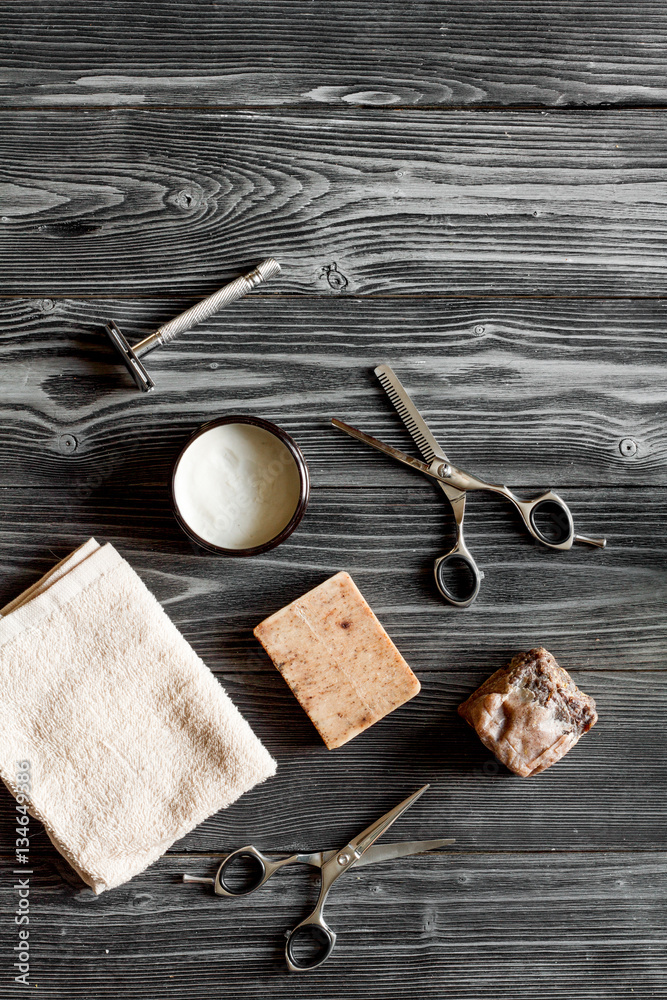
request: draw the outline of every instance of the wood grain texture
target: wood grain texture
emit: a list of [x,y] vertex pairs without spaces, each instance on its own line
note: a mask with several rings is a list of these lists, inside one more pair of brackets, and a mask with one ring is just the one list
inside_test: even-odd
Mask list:
[[[588,670],[582,659],[551,647],[582,689],[596,699],[600,720],[558,764],[532,779],[517,778],[500,765],[456,712],[456,707],[517,649],[491,655],[480,670],[426,671],[410,659],[423,685],[421,694],[345,746],[329,752],[285,683],[275,671],[248,674],[220,673],[219,681],[277,761],[278,774],[202,824],[175,845],[175,850],[224,852],[251,842],[263,850],[313,850],[339,846],[426,781],[433,785],[419,806],[407,812],[388,840],[457,837],[457,850],[468,852],[478,850],[626,850],[663,849],[667,807],[663,781],[667,759],[667,682],[664,671]],[[0,804],[0,854],[10,855],[16,838],[14,802],[3,788]],[[31,822],[31,850],[56,858],[39,821]],[[650,725],[646,721],[646,704],[652,704]],[[442,646],[447,647],[448,632],[442,631]]]
[[5,490],[0,495],[3,531],[0,537],[1,604],[10,600],[89,536],[113,543],[129,561],[210,667],[216,671],[271,672],[270,663],[251,634],[261,620],[340,570],[349,571],[414,671],[490,671],[503,665],[516,651],[543,644],[568,667],[648,671],[664,668],[667,590],[665,526],[667,513],[663,491],[569,490],[567,495],[578,523],[588,530],[604,530],[610,540],[606,551],[578,547],[564,554],[537,545],[499,502],[475,496],[466,521],[467,542],[485,576],[479,597],[468,610],[454,609],[441,600],[433,582],[433,560],[453,545],[453,532],[442,501],[425,483],[423,489],[314,490],[309,510],[298,530],[278,550],[240,561],[194,551],[172,516],[166,492],[136,492],[130,478],[121,472],[114,492],[107,483],[85,498],[60,490]]
[[[69,485],[81,493],[97,492],[126,475],[135,487],[164,485],[179,449],[196,426],[223,413],[255,413],[283,425],[304,449],[315,486],[421,486],[425,500],[431,491],[417,476],[330,427],[334,414],[411,453],[417,453],[372,371],[380,361],[392,363],[453,461],[491,481],[532,488],[603,484],[632,487],[667,483],[667,349],[663,333],[667,316],[663,301],[560,301],[503,300],[361,299],[335,296],[321,300],[254,294],[145,360],[158,386],[150,398],[138,392],[103,335],[104,319],[114,317],[132,343],[190,304],[185,298],[128,300],[0,299],[0,468],[4,485]],[[636,445],[635,454],[624,454],[621,445],[628,440]]]
[[[664,5],[646,0],[627,9],[603,0],[446,2],[218,3],[0,0],[0,606],[90,535],[112,542],[128,558],[279,762],[277,776],[199,826],[147,872],[99,898],[84,887],[35,820],[31,825],[31,990],[52,1000],[149,997],[311,1000],[654,1000],[664,994],[666,691],[667,364],[665,355],[667,22]],[[340,569],[348,569],[423,684],[421,695],[345,747],[329,752],[251,634],[259,620]],[[201,554],[181,534],[170,511],[167,483],[172,461],[192,430],[209,418],[234,411],[257,413],[284,426],[304,448],[315,487],[300,529],[278,551],[244,562]],[[463,613],[440,602],[432,583],[432,562],[454,536],[446,504],[427,482],[330,428],[334,413],[410,453],[415,450],[371,372],[381,360],[394,365],[456,464],[527,493],[551,485],[571,504],[577,530],[610,538],[606,551],[549,552],[530,540],[505,505],[488,496],[471,497],[465,526],[470,547],[486,575],[478,601]],[[312,873],[288,869],[255,897],[229,904],[179,876],[214,873],[222,851],[250,841],[269,851],[337,846],[426,780],[433,787],[386,839],[456,836],[454,851],[363,870],[334,889],[326,915],[341,937],[332,960],[311,976],[288,976],[283,963],[284,933],[316,900]],[[456,706],[513,652],[544,643],[597,703],[601,720],[558,765],[530,781],[509,775],[456,714]],[[146,358],[159,388],[147,398],[133,388],[101,338],[100,325],[111,315],[133,341],[269,253],[284,264],[281,276],[195,333]],[[0,995],[14,996],[14,802],[0,787]]]
[[284,264],[284,275],[267,286],[265,293],[372,294],[663,295],[667,270],[663,251],[667,226],[667,196],[664,179],[667,137],[661,112],[592,112],[547,114],[368,111],[331,116],[258,112],[129,111],[72,113],[34,111],[3,113],[0,137],[0,253],[4,260],[3,294],[67,295],[165,291],[196,295],[211,291],[238,269],[271,253]]
[[[39,865],[34,875],[33,965],[36,994],[59,1000],[78,998],[207,998],[211,996],[340,1000],[341,995],[392,1000],[397,996],[486,1000],[604,1000],[613,981],[613,996],[622,1000],[660,998],[667,969],[661,925],[665,912],[665,853],[559,853],[462,855],[453,851],[430,858],[407,859],[353,873],[332,890],[325,915],[340,937],[329,963],[307,975],[289,975],[283,967],[284,932],[303,917],[316,898],[313,874],[288,867],[254,896],[233,902],[214,897],[205,886],[182,885],[181,872],[214,871],[217,859],[166,857],[126,886],[96,897],[88,890],[65,884],[49,863]],[[3,910],[15,906],[10,872],[1,879],[0,900]]]
[[0,54],[4,68],[1,95],[4,106],[83,106],[137,104],[198,105],[319,105],[324,107],[441,105],[590,105],[627,103],[663,104],[667,101],[665,45],[667,38],[667,18],[662,4],[644,1],[625,8],[607,0],[592,2],[533,3],[526,0],[397,3],[339,0],[335,5],[259,0],[240,6],[199,1],[195,7],[178,2],[108,2],[91,13],[90,2],[10,2],[0,4],[3,32]]

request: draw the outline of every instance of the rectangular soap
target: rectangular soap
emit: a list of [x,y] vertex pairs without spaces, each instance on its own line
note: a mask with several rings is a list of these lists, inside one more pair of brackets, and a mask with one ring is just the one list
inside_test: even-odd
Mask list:
[[420,683],[387,634],[348,573],[340,572],[260,623],[254,633],[310,718],[329,750],[343,745],[416,695],[420,690]]

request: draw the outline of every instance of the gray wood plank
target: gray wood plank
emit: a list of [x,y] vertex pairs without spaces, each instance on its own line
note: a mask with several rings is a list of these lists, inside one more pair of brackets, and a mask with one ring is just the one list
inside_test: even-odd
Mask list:
[[187,4],[172,2],[146,3],[109,0],[92,15],[89,2],[10,2],[0,4],[3,25],[1,102],[6,106],[85,106],[137,104],[201,105],[324,105],[328,107],[417,105],[616,104],[621,103],[664,104],[667,98],[665,48],[667,25],[663,5],[652,2],[635,3],[629,8],[606,2],[533,3],[528,0],[435,3],[424,0],[406,5],[389,2],[339,0],[334,7],[314,5],[304,0],[287,4],[268,0],[241,6],[199,2],[194,13]]
[[[123,473],[136,485],[164,484],[172,461],[192,429],[221,413],[254,412],[285,426],[304,449],[315,485],[419,485],[419,479],[330,427],[329,418],[336,415],[407,451],[415,450],[372,372],[380,361],[392,362],[454,462],[492,481],[537,487],[602,484],[655,485],[667,483],[667,350],[663,333],[667,317],[664,302],[649,300],[540,301],[399,299],[310,298],[254,294],[145,360],[158,386],[149,399],[140,394],[106,342],[101,325],[111,315],[134,342],[191,303],[186,299],[0,299],[0,471],[4,485],[75,485],[77,490],[97,493]],[[623,448],[628,440],[637,447],[632,455]]]
[[164,291],[203,295],[240,267],[271,253],[285,265],[284,276],[267,287],[266,294],[294,293],[343,294],[663,295],[667,268],[663,251],[667,219],[663,180],[667,141],[662,112],[594,112],[539,114],[502,112],[372,111],[328,114],[182,111],[6,112],[0,137],[0,254],[4,262],[4,294],[62,295]]
[[[496,1000],[654,998],[664,993],[665,744],[666,470],[664,112],[563,111],[564,105],[666,105],[663,7],[487,0],[483,5],[341,1],[333,7],[255,0],[251,5],[107,2],[0,2],[0,261],[0,604],[90,534],[112,541],[134,565],[279,762],[278,776],[199,826],[149,871],[100,899],[84,888],[35,821],[32,826],[33,985],[54,1000],[88,997],[375,998],[420,997]],[[423,683],[420,696],[340,751],[329,753],[251,635],[257,621],[340,568],[349,569]],[[197,553],[172,521],[165,484],[172,459],[190,431],[209,417],[233,410],[257,412],[284,425],[305,449],[316,488],[303,526],[283,548],[243,564]],[[473,497],[467,522],[470,545],[486,574],[479,601],[463,614],[440,603],[431,584],[431,562],[453,535],[444,505],[427,483],[336,433],[326,423],[334,412],[406,450],[413,450],[370,371],[380,359],[393,362],[457,463],[519,488],[557,487],[571,504],[578,530],[609,535],[606,552],[549,553],[532,543],[497,500]],[[334,959],[313,976],[289,977],[282,964],[283,934],[316,898],[309,873],[288,871],[256,897],[232,906],[178,880],[182,871],[213,873],[222,851],[250,840],[269,850],[337,846],[424,780],[433,788],[390,838],[454,835],[456,851],[361,872],[333,894],[327,916],[341,935]],[[559,765],[528,783],[505,772],[455,713],[456,705],[514,651],[546,644],[597,702],[601,721]],[[159,387],[148,400],[129,387],[100,341],[99,322],[112,314],[134,339],[269,252],[285,265],[282,277],[190,337],[147,360]],[[1,995],[13,995],[13,800],[0,790]],[[555,112],[443,110],[523,105],[558,106]]]
[[[127,885],[97,897],[87,890],[65,883],[49,863],[39,866],[32,876],[32,981],[48,999],[148,997],[303,998],[307,1000],[339,1000],[342,994],[376,1000],[401,996],[477,1000],[604,1000],[612,982],[614,998],[648,1000],[662,995],[666,966],[662,924],[665,914],[665,853],[557,853],[465,855],[453,852],[364,869],[333,888],[326,917],[339,936],[336,950],[324,967],[309,974],[289,976],[283,965],[284,932],[305,915],[315,899],[314,877],[308,872],[286,869],[254,896],[232,902],[213,897],[204,886],[185,886],[179,881],[182,871],[201,872],[203,859],[167,857]],[[0,904],[5,912],[16,906],[12,875],[7,871],[0,882]],[[213,872],[216,859],[210,858],[203,867]]]
[[0,602],[8,601],[89,536],[113,543],[129,561],[212,669],[250,672],[271,670],[251,631],[264,618],[341,569],[348,570],[414,669],[452,671],[498,667],[517,650],[542,644],[574,666],[648,670],[665,667],[665,609],[667,602],[665,499],[662,491],[575,489],[567,492],[577,523],[587,530],[603,530],[610,542],[604,551],[578,547],[561,554],[537,545],[499,502],[474,496],[465,525],[468,544],[485,576],[478,600],[467,610],[454,609],[441,600],[432,579],[433,559],[453,545],[453,532],[442,501],[428,484],[412,489],[314,490],[310,507],[300,527],[284,545],[262,556],[236,560],[195,551],[175,522],[165,492],[137,492],[129,476],[120,471],[114,493],[107,483],[83,499],[63,490],[3,490],[0,494]]
[[[664,671],[624,672],[618,659],[606,670],[589,670],[582,659],[562,654],[558,644],[550,647],[584,691],[596,699],[600,720],[559,763],[537,777],[522,780],[497,763],[455,709],[494,669],[503,665],[519,645],[508,643],[506,649],[489,657],[482,669],[425,671],[417,660],[409,660],[421,679],[422,691],[416,698],[343,747],[329,752],[278,673],[219,673],[219,681],[277,761],[277,775],[204,822],[174,846],[177,851],[227,851],[251,842],[264,850],[314,850],[338,846],[426,781],[433,785],[421,803],[406,813],[390,836],[398,840],[456,836],[458,850],[625,850],[664,849],[667,812],[664,778],[667,761],[667,679]],[[13,801],[2,785],[0,797],[0,854],[11,855],[16,840]],[[41,852],[55,857],[40,822],[31,822],[32,857]],[[446,647],[449,634],[443,631],[441,644]]]

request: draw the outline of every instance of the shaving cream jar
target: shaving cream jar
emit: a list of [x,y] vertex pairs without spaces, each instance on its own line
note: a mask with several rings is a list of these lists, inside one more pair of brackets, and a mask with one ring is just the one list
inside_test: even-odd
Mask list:
[[188,441],[176,459],[171,478],[172,506],[179,524],[190,538],[205,549],[228,556],[248,556],[264,552],[280,544],[295,530],[304,513],[309,499],[309,474],[305,460],[298,446],[286,432],[269,421],[251,416],[231,415],[214,420],[202,426]]

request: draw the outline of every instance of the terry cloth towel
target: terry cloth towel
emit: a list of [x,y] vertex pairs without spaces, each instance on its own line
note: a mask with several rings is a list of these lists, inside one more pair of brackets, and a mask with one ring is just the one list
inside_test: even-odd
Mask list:
[[17,796],[17,761],[29,760],[31,778],[30,813],[43,823],[53,844],[97,894],[138,874],[199,823],[275,772],[276,764],[210,672],[130,566],[109,543],[102,547],[92,538],[0,612],[0,776],[13,794]]

